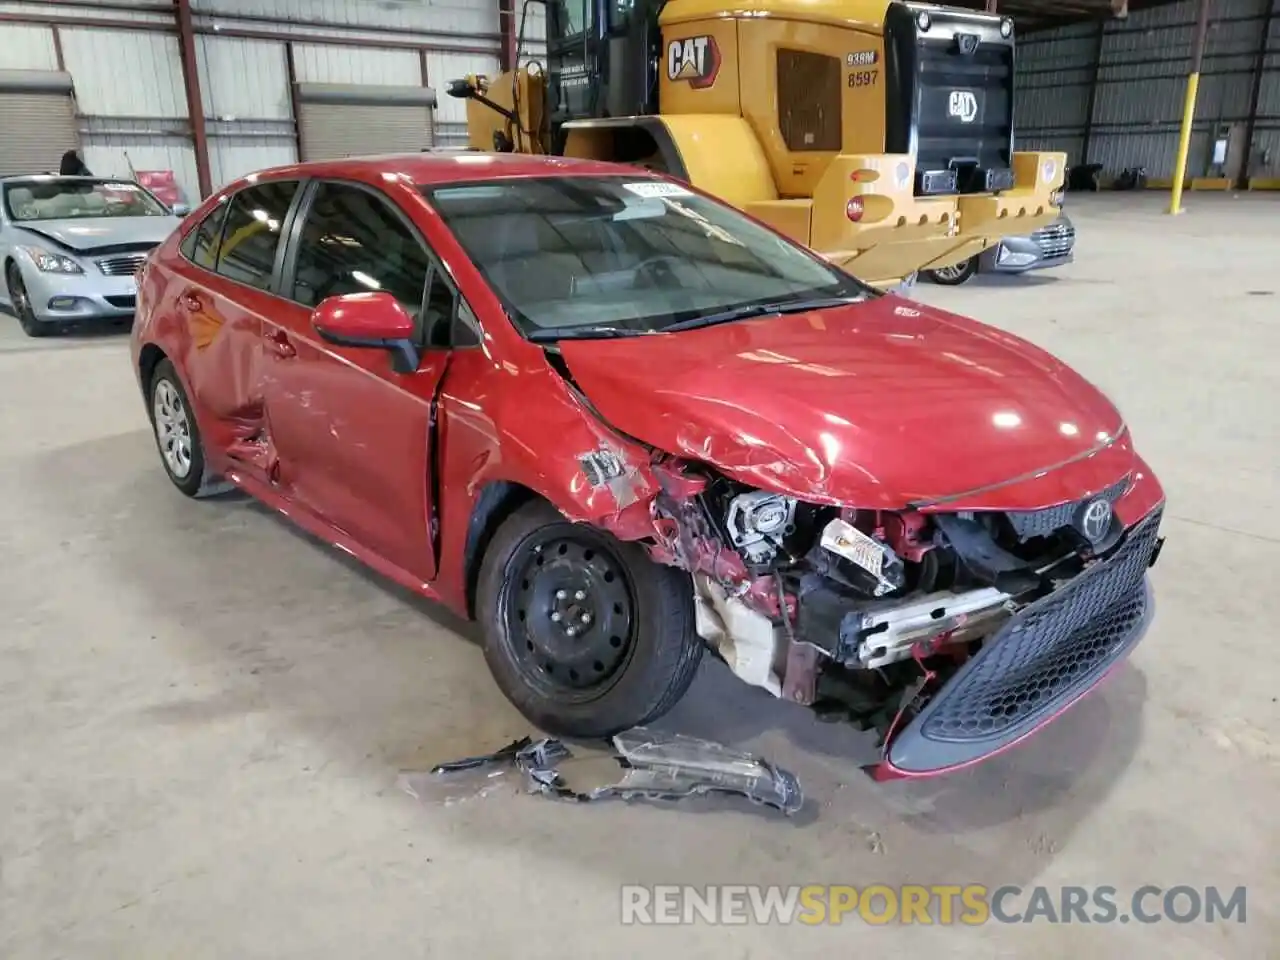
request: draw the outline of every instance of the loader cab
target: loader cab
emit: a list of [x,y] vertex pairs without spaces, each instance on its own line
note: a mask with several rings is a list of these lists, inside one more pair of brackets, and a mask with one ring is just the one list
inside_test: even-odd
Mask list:
[[562,124],[572,120],[645,115],[657,112],[659,32],[657,17],[662,0],[547,0],[547,73],[548,117],[555,153],[563,146]]

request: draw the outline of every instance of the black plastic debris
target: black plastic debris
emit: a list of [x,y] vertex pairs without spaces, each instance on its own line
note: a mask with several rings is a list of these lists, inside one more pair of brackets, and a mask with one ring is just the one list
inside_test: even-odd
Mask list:
[[436,797],[447,803],[488,792],[505,774],[518,773],[528,791],[577,802],[589,802],[612,797],[675,800],[696,795],[715,793],[734,794],[792,815],[803,807],[803,793],[795,775],[758,757],[711,741],[635,727],[612,738],[613,753],[576,755],[559,740],[522,738],[493,753],[439,764],[425,778],[421,775],[402,778],[403,786],[419,798]]

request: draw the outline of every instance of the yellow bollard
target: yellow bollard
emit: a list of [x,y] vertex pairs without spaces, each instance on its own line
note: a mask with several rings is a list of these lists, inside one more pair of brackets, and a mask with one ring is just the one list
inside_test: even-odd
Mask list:
[[1191,73],[1188,79],[1172,186],[1169,213],[1175,215],[1181,213],[1181,201],[1186,174],[1186,168],[1192,131],[1198,87],[1199,73]]
[[1196,30],[1194,37],[1191,69],[1189,73],[1171,193],[1169,213],[1175,215],[1181,213],[1181,203],[1190,143],[1192,134],[1198,85],[1206,42],[1209,13],[1209,0],[1199,0]]

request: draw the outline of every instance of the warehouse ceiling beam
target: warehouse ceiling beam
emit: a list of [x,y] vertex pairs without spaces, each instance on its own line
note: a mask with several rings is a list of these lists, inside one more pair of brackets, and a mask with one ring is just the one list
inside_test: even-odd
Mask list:
[[1181,213],[1181,203],[1194,117],[1199,79],[1203,61],[1207,35],[1210,0],[1198,0],[1198,18],[1194,37],[1191,70],[1187,78],[1186,92],[1170,201],[1169,213],[1175,215]]
[[190,0],[176,0],[176,15],[179,37],[179,49],[188,114],[195,156],[198,184],[202,200],[212,194],[212,181],[210,159],[195,42],[195,35]]

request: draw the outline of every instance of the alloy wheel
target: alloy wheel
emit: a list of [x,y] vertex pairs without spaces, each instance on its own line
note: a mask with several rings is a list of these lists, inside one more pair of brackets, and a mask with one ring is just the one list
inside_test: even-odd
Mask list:
[[167,467],[174,477],[180,480],[188,476],[192,467],[192,441],[189,415],[179,392],[170,380],[161,379],[156,384],[153,394],[153,420],[158,444]]

